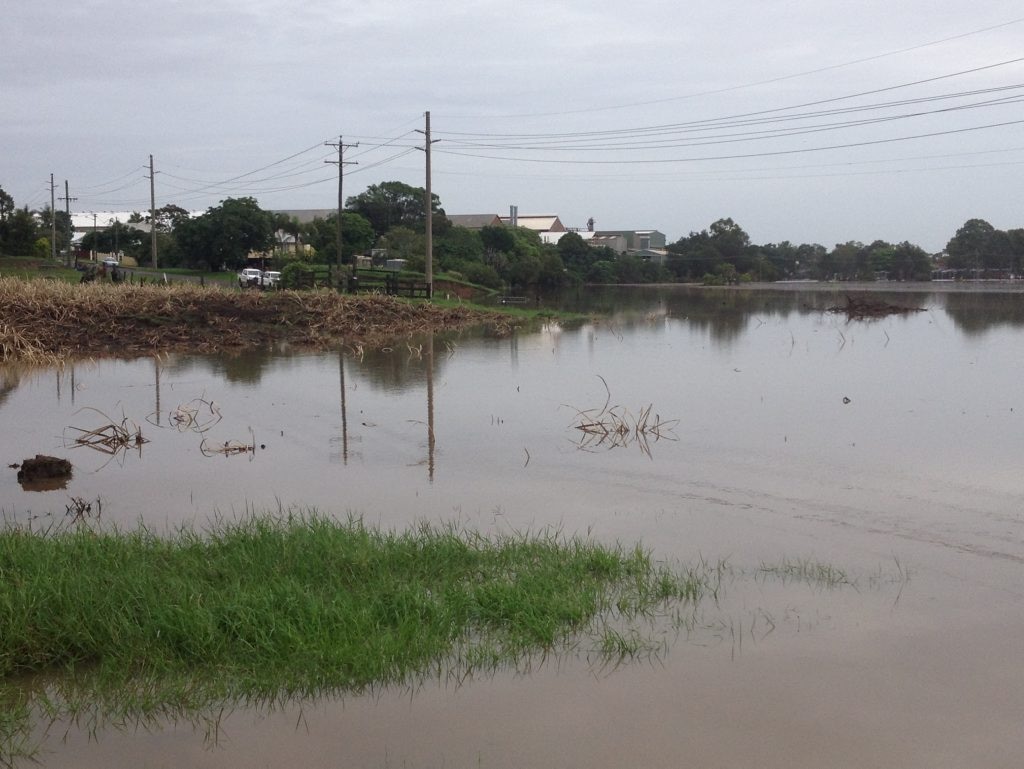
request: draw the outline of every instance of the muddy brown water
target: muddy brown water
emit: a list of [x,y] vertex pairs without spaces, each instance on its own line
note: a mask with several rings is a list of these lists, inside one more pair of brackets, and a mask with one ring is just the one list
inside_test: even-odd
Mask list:
[[[396,528],[421,520],[461,523],[487,532],[548,528],[609,541],[642,542],[661,557],[686,561],[726,558],[736,571],[718,604],[705,602],[690,628],[665,633],[662,654],[615,667],[587,651],[455,685],[449,682],[223,714],[212,737],[204,725],[157,723],[145,729],[52,725],[39,758],[44,766],[649,767],[1020,767],[1024,753],[1024,474],[1024,294],[942,291],[878,296],[925,307],[928,311],[857,323],[824,311],[841,293],[789,291],[622,290],[581,295],[578,301],[619,309],[607,320],[572,328],[552,326],[499,339],[475,332],[402,341],[375,352],[277,353],[76,363],[61,372],[0,369],[0,506],[6,519],[45,526],[77,500],[101,503],[103,522],[156,528],[296,505]],[[678,421],[670,431],[642,446],[579,445],[576,412],[603,407],[608,403]],[[758,567],[786,559],[825,561],[858,578],[857,590],[754,577]],[[93,429],[105,421],[138,423],[147,443],[112,454],[68,446],[70,426]],[[23,490],[9,464],[39,453],[68,457],[75,471],[63,489]],[[202,435],[173,421],[178,406],[213,402],[221,418]],[[225,455],[210,450],[234,441],[256,445],[255,452]]]

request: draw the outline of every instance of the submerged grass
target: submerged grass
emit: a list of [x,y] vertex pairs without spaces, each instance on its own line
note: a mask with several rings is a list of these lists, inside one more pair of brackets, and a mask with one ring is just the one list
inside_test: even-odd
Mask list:
[[62,719],[93,732],[103,727],[186,721],[216,724],[219,713],[241,705],[267,706],[315,697],[357,694],[392,685],[416,686],[432,678],[451,681],[531,662],[536,656],[582,649],[612,658],[634,657],[657,646],[642,630],[670,604],[697,603],[714,575],[703,570],[676,571],[654,562],[642,548],[611,547],[549,533],[491,538],[454,527],[424,526],[402,533],[369,529],[358,519],[339,521],[312,513],[219,522],[203,533],[187,527],[168,537],[144,529],[122,531],[73,526],[42,533],[11,524],[0,532],[0,767],[36,755],[49,724]]
[[403,534],[368,529],[357,520],[343,522],[309,515],[220,524],[205,534],[187,528],[166,539],[144,529],[128,532],[64,531],[42,535],[14,527],[0,533],[0,678],[50,672],[87,673],[106,682],[147,681],[147,688],[167,682],[163,698],[176,696],[182,683],[201,677],[210,696],[267,696],[357,689],[373,684],[402,681],[428,670],[470,648],[474,659],[514,660],[516,656],[554,647],[588,628],[600,613],[647,613],[668,599],[697,600],[704,591],[696,573],[675,574],[651,562],[646,553],[551,536],[512,536],[496,539],[450,528],[423,527]]

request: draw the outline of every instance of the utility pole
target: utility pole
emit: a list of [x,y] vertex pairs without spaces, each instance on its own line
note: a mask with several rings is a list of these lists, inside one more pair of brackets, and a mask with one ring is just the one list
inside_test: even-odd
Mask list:
[[433,289],[432,248],[432,227],[431,146],[436,140],[431,140],[430,111],[425,112],[425,131],[419,131],[425,135],[425,174],[426,178],[425,191],[425,211],[426,215],[425,230],[425,274],[427,298],[432,298]]
[[55,205],[55,186],[53,174],[51,172],[50,179],[51,205],[51,257],[55,262],[57,258],[56,247],[56,228]]
[[358,163],[354,161],[347,161],[343,159],[345,149],[358,147],[358,143],[354,144],[345,144],[340,134],[337,142],[324,142],[325,146],[336,147],[338,151],[338,160],[324,160],[325,163],[338,165],[338,191],[336,236],[337,242],[337,254],[336,261],[339,272],[339,281],[343,265],[342,244],[342,215],[344,206],[343,191],[343,176],[344,166]]
[[149,154],[149,174],[151,197],[151,267],[156,270],[158,266],[157,239],[157,223],[155,213],[155,177],[153,155]]
[[[70,201],[77,201],[77,198],[70,198],[68,180],[65,180],[65,196],[61,199],[65,201],[67,219],[70,226],[71,223],[70,212]],[[67,266],[72,266],[71,248],[71,244],[69,240],[68,246],[68,250],[66,262]]]

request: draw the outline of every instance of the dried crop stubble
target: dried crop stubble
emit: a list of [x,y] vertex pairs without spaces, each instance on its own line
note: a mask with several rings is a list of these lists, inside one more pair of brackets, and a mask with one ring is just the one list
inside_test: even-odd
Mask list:
[[373,344],[390,337],[488,324],[507,332],[512,322],[504,315],[463,307],[442,307],[428,302],[414,303],[380,295],[358,296],[341,295],[328,290],[261,293],[185,284],[171,286],[90,284],[78,285],[0,278],[0,359],[48,363],[83,355],[137,355],[165,351],[205,352],[263,346],[278,341],[317,347],[339,342]]

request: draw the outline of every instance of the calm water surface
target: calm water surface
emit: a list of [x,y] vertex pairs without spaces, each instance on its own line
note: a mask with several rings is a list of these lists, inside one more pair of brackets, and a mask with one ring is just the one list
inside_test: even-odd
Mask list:
[[[75,468],[64,489],[24,490],[10,468],[0,475],[0,506],[6,519],[45,525],[76,500],[98,503],[106,523],[169,528],[185,522],[297,506],[402,529],[417,521],[458,522],[487,532],[551,527],[608,541],[641,542],[668,560],[728,559],[738,573],[719,606],[705,607],[693,631],[671,640],[660,660],[607,669],[582,656],[482,680],[267,711],[237,711],[223,718],[216,741],[186,724],[148,731],[54,727],[41,758],[45,766],[273,766],[460,767],[783,766],[1018,767],[1024,751],[1024,664],[1024,527],[1021,462],[1024,421],[1024,295],[938,292],[874,295],[924,311],[863,323],[823,310],[844,300],[841,293],[651,289],[581,294],[579,303],[617,310],[603,321],[494,338],[479,332],[396,341],[390,349],[81,362],[60,372],[0,370],[0,447],[4,466],[40,452],[68,457]],[[643,444],[582,443],[577,414],[609,404],[633,415],[648,407],[672,426]],[[753,579],[759,566],[790,559],[826,561],[859,578],[857,591]],[[113,455],[71,445],[76,432],[124,420],[139,425],[148,443]],[[221,417],[202,434],[174,422],[179,406],[200,405],[202,421],[213,421],[208,402]],[[232,441],[255,445],[252,452],[225,456],[214,449]]]

